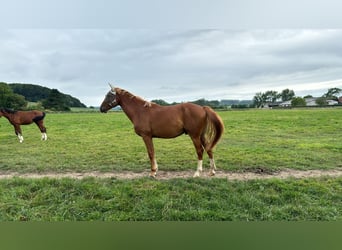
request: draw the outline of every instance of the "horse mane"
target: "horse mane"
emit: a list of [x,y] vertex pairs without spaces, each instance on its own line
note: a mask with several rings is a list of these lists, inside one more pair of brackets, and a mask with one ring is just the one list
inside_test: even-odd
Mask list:
[[151,107],[153,103],[154,105],[155,103],[145,100],[144,99],[129,92],[123,89],[119,88],[115,88],[115,90],[118,94],[127,96],[128,97],[133,100],[137,100],[140,103],[145,107]]
[[13,114],[14,114],[18,111],[11,109],[5,108],[1,108],[0,111],[3,112]]

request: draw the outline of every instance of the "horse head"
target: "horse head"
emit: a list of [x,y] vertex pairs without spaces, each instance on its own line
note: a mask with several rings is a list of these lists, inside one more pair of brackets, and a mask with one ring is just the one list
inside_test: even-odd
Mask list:
[[109,110],[119,105],[119,100],[114,87],[110,84],[108,85],[112,88],[111,89],[106,95],[105,98],[102,103],[100,107],[100,111],[105,113]]

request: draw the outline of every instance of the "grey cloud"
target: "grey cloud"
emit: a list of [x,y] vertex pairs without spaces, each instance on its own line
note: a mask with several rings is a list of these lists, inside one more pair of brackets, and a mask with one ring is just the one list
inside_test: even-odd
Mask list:
[[[71,29],[53,30],[12,30],[0,32],[0,56],[7,59],[0,62],[0,81],[34,83],[55,88],[76,96],[89,105],[98,105],[108,89],[107,82],[111,82],[149,99],[163,98],[169,101],[185,101],[203,97],[215,99],[237,98],[241,99],[252,98],[255,92],[270,89],[278,89],[296,86],[301,91],[332,87],[342,87],[338,80],[342,78],[342,30],[223,30],[219,29],[199,30],[186,30],[112,29],[76,30]],[[316,84],[323,81],[323,85]]]

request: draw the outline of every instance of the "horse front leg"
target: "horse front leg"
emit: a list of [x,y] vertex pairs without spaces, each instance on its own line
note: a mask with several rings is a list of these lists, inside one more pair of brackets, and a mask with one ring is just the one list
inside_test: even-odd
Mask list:
[[20,143],[22,143],[24,139],[22,135],[22,133],[21,129],[19,125],[15,124],[16,125],[12,125],[14,126],[15,134],[16,134],[18,138]]
[[148,152],[149,160],[150,158],[151,168],[150,177],[155,178],[158,167],[157,162],[155,158],[154,147],[153,143],[152,138],[151,136],[142,136],[144,142]]

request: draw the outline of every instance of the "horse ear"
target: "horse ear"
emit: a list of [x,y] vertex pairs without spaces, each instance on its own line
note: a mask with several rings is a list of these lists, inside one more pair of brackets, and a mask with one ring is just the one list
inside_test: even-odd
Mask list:
[[114,94],[116,94],[115,87],[113,86],[109,83],[108,83],[111,89],[110,92]]
[[115,89],[114,86],[111,85],[111,83],[108,83],[108,84],[113,91]]

